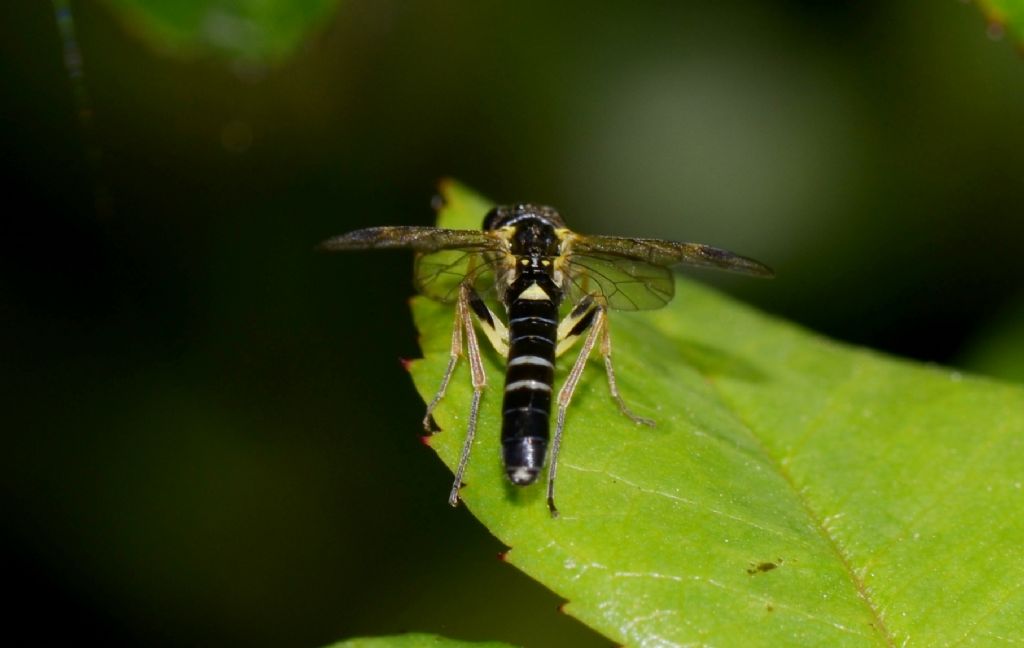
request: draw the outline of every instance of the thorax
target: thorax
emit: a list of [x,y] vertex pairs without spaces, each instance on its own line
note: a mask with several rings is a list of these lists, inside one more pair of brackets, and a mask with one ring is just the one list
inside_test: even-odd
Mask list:
[[538,302],[537,306],[548,301],[556,310],[562,300],[563,294],[562,289],[555,277],[554,260],[549,258],[537,256],[514,256],[515,268],[507,279],[507,287],[504,292],[503,300],[507,308],[511,308],[515,302]]

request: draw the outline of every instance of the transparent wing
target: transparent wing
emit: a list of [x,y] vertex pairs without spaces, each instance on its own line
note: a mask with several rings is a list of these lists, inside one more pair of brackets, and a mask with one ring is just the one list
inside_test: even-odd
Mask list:
[[573,254],[568,259],[565,271],[568,279],[567,294],[570,303],[574,303],[586,294],[600,293],[610,308],[621,310],[644,310],[660,308],[673,299],[675,283],[671,271],[667,267],[655,265],[638,259],[610,254]]
[[351,250],[401,248],[410,249],[420,252],[429,252],[451,249],[461,249],[467,251],[499,250],[502,244],[499,238],[487,232],[475,230],[457,230],[420,226],[384,226],[357,230],[325,240],[318,246],[319,250],[334,252]]
[[702,244],[679,242],[655,239],[595,236],[575,236],[572,243],[572,253],[583,255],[611,255],[629,258],[659,266],[685,265],[712,268],[763,277],[771,277],[775,274],[769,267],[755,260],[725,250]]
[[414,282],[418,291],[432,298],[447,302],[457,299],[459,285],[468,280],[482,296],[494,290],[495,265],[503,256],[504,242],[489,232],[474,230],[460,230],[415,226],[386,226],[362,229],[328,239],[319,245],[319,249],[330,252],[369,249],[411,249],[417,252],[415,260]]
[[643,310],[661,308],[673,298],[675,285],[670,266],[685,265],[707,267],[765,277],[773,276],[771,269],[755,260],[703,244],[674,242],[656,239],[572,235],[567,264],[570,298],[579,299],[583,294],[598,292],[602,294],[610,307],[621,310]]
[[438,252],[417,254],[415,259],[414,280],[417,291],[429,297],[444,302],[452,302],[457,299],[460,285],[468,281],[485,300],[494,295],[498,262],[501,257],[498,253],[460,250],[444,250]]

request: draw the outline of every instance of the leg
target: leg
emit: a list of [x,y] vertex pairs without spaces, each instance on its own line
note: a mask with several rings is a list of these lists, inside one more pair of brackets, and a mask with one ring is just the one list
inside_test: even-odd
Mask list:
[[456,304],[455,318],[451,341],[449,361],[438,391],[428,405],[423,420],[423,425],[426,432],[431,434],[438,430],[432,416],[432,412],[444,396],[449,383],[462,351],[462,335],[465,305],[460,292],[460,297]]
[[[577,342],[586,330],[593,326],[593,330],[601,329],[601,350],[604,360],[610,392],[623,414],[636,423],[653,426],[655,421],[634,414],[625,403],[618,390],[611,358],[611,340],[605,306],[601,304],[591,295],[585,295],[559,325],[559,341],[556,353],[560,356]],[[601,326],[596,325],[599,316],[601,320]]]
[[612,397],[617,403],[622,413],[636,423],[654,427],[655,423],[652,419],[639,416],[633,413],[627,406],[619,393],[615,379],[611,356],[611,344],[609,327],[607,321],[603,320],[602,332],[601,350],[604,360],[609,387]]
[[469,360],[472,384],[474,392],[472,399],[466,438],[464,443],[449,500],[450,506],[457,506],[459,499],[459,491],[462,485],[462,481],[471,451],[476,431],[479,411],[479,405],[486,382],[486,376],[472,319],[469,309],[469,301],[472,289],[468,285],[463,285],[457,307],[457,317],[460,321],[456,323],[456,328],[462,327],[466,338],[467,354]]
[[494,313],[471,287],[466,286],[467,296],[467,305],[476,317],[477,322],[485,336],[498,353],[503,357],[507,357],[509,348],[509,331],[498,316]]
[[570,401],[599,335],[601,336],[601,350],[604,360],[610,392],[623,413],[636,423],[654,426],[654,421],[634,414],[626,405],[617,388],[611,358],[611,342],[605,307],[588,295],[581,300],[559,326],[559,339],[558,354],[562,353],[572,346],[586,330],[590,329],[579,355],[558,395],[558,408],[555,433],[552,444],[547,491],[548,506],[553,516],[557,516],[557,510],[554,504],[554,483],[557,470],[557,462],[567,409]]
[[556,429],[552,445],[547,487],[547,501],[552,517],[557,517],[558,513],[554,503],[554,486],[557,469],[557,462],[564,425],[566,412],[574,391],[585,368],[587,360],[596,343],[597,337],[604,324],[604,308],[595,304],[591,320],[588,316],[588,323],[591,329],[584,342],[581,351],[557,397],[558,407]]
[[424,428],[428,434],[437,431],[437,426],[433,423],[432,412],[443,398],[462,351],[462,333],[464,328],[468,330],[467,339],[475,339],[469,315],[470,310],[477,316],[477,320],[486,337],[502,356],[508,356],[508,331],[496,314],[491,311],[475,291],[468,285],[463,285],[460,289],[460,295],[456,305],[455,321],[453,327],[449,361],[439,389],[428,405],[423,421]]

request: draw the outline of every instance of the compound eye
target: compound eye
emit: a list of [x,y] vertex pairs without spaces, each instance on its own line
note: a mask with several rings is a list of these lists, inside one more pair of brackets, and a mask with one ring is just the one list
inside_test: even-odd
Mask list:
[[495,207],[488,211],[484,218],[483,222],[482,229],[486,231],[497,229],[497,224],[504,214],[502,209],[499,207]]

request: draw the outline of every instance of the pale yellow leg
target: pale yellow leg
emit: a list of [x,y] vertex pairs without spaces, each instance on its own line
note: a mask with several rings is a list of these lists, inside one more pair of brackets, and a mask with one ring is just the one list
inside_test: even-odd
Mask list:
[[614,374],[611,356],[611,344],[609,327],[607,321],[603,319],[601,348],[601,352],[603,356],[610,391],[613,398],[619,406],[621,412],[636,423],[654,427],[655,423],[654,420],[634,414],[628,407],[622,398],[618,390]]
[[[588,315],[590,310],[594,311],[589,331],[578,356],[558,395],[557,401],[558,407],[555,432],[552,445],[547,488],[547,500],[552,516],[558,515],[554,502],[554,486],[557,469],[557,462],[568,406],[599,336],[601,337],[601,351],[604,361],[610,392],[619,407],[620,411],[636,423],[651,426],[655,424],[653,420],[634,414],[625,403],[618,390],[611,358],[611,342],[605,306],[594,302],[592,309],[576,307],[560,326],[560,336],[559,353],[564,352],[578,339],[583,331],[578,331],[574,336],[569,333]],[[580,305],[586,304],[589,298],[585,296]]]
[[547,502],[552,516],[557,517],[558,513],[554,503],[554,487],[557,470],[557,462],[565,420],[565,415],[575,389],[585,368],[587,360],[594,347],[604,321],[604,309],[598,306],[591,325],[591,329],[585,340],[578,356],[557,397],[558,410],[555,434],[553,438],[547,485]]
[[459,503],[459,491],[462,485],[462,481],[468,462],[477,427],[480,400],[486,384],[486,376],[472,319],[468,306],[469,287],[465,285],[461,289],[457,310],[457,316],[461,321],[456,323],[456,328],[462,327],[466,338],[467,354],[469,360],[472,385],[474,391],[471,404],[467,432],[449,499],[449,504],[454,507]]
[[424,429],[429,434],[437,431],[433,424],[432,413],[436,407],[443,398],[459,358],[462,353],[462,330],[466,307],[460,291],[460,297],[456,304],[455,317],[451,341],[449,361],[438,391],[428,405],[423,420]]

